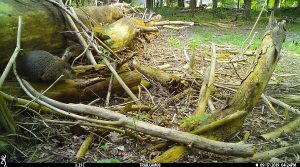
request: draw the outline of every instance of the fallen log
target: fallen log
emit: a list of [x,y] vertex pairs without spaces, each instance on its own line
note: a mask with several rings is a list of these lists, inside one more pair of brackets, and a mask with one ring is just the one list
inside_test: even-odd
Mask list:
[[112,39],[109,39],[104,42],[114,50],[119,50],[129,45],[129,44],[136,36],[139,31],[140,26],[141,27],[145,27],[146,25],[142,19],[136,18],[123,18],[111,24],[103,26],[97,26],[93,27],[93,31],[97,37],[98,36],[102,34],[107,35]]
[[273,157],[275,157],[288,153],[299,153],[300,151],[300,144],[294,144],[296,145],[289,146],[267,151],[255,154],[251,157],[247,158],[238,158],[227,161],[225,162],[230,163],[240,163],[253,162],[257,163],[258,162],[265,162]]
[[23,51],[29,51],[39,49],[48,51],[54,54],[61,53],[66,46],[67,40],[62,32],[66,30],[66,25],[62,13],[53,5],[43,0],[2,0],[0,4],[0,12],[1,10],[0,19],[0,37],[1,35],[0,44],[0,67],[2,67],[8,60],[12,54],[15,48],[15,43],[16,39],[15,35],[18,25],[18,16],[22,16],[23,20],[22,27],[22,32],[23,30],[21,41]]
[[[1,70],[12,54],[15,47],[15,38],[14,33],[17,28],[17,16],[23,16],[23,25],[22,44],[22,48],[25,52],[35,50],[44,50],[56,55],[60,56],[67,47],[67,40],[78,42],[74,33],[69,27],[71,26],[66,23],[63,13],[56,6],[49,2],[44,0],[2,0],[0,6],[1,13],[0,16],[0,23],[1,27],[0,32],[1,37],[0,42],[0,68]],[[100,7],[86,7],[78,9],[74,9],[79,13],[79,19],[87,25],[85,26],[91,26],[111,23],[123,17],[124,13],[122,9],[129,11],[124,8],[115,6],[104,6]],[[42,19],[35,19],[40,18]]]
[[74,9],[80,20],[82,20],[85,25],[97,26],[105,24],[109,24],[114,22],[118,20],[124,16],[123,11],[121,8],[114,6],[86,6],[88,7],[74,8]]
[[[80,102],[86,100],[92,100],[99,97],[105,97],[108,89],[109,83],[110,78],[108,78],[103,81],[98,82],[92,85],[85,87],[81,87],[80,83],[75,80],[67,80],[64,82],[59,82],[55,84],[52,88],[45,93],[46,96],[53,99],[64,102]],[[135,71],[130,71],[120,74],[120,76],[123,80],[129,87],[133,87],[139,85],[141,81],[142,75]],[[15,82],[9,82],[4,85],[3,90],[17,96],[21,96],[22,94]],[[112,83],[112,93],[115,93],[123,95],[124,92],[121,86],[115,78]],[[44,90],[51,85],[48,83],[35,82],[31,82],[34,88],[39,91]]]
[[135,61],[134,60],[133,64],[132,64],[135,69],[150,79],[154,80],[154,81],[158,82],[163,86],[168,88],[177,89],[180,85],[180,77],[167,73],[162,70],[153,68],[148,66],[142,65]]
[[287,95],[271,95],[278,99],[290,105],[300,106],[300,94],[291,94]]
[[275,131],[271,132],[261,135],[265,140],[268,140],[276,138],[281,136],[285,134],[288,134],[294,131],[298,128],[300,127],[300,117],[297,117],[296,119],[291,122],[290,122],[283,126],[274,130]]

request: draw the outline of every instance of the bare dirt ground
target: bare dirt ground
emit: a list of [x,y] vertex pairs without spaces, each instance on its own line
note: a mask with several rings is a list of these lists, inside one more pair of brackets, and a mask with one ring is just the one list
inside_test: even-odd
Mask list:
[[[113,132],[87,127],[80,128],[75,126],[57,125],[51,125],[47,127],[40,122],[38,118],[28,114],[29,115],[19,122],[28,122],[24,126],[36,135],[35,137],[24,131],[24,135],[32,137],[34,140],[24,141],[22,139],[17,147],[23,154],[22,156],[17,150],[11,160],[15,162],[76,162],[75,156],[83,141],[89,133],[95,134],[95,139],[83,161],[86,162],[95,162],[102,159],[113,158],[121,160],[123,162],[147,162],[157,156],[164,152],[167,148],[150,151],[145,149],[149,147],[164,141],[164,140],[140,134],[145,140],[139,140]],[[194,74],[192,74],[186,69],[187,62],[183,52],[182,46],[177,46],[171,43],[169,39],[174,36],[179,39],[184,43],[188,43],[187,38],[193,34],[187,33],[189,29],[177,31],[169,30],[163,30],[158,37],[146,40],[142,39],[136,42],[136,50],[140,53],[135,59],[143,64],[162,69],[168,72],[178,75],[185,80],[193,81],[193,86],[197,91],[191,93],[176,103],[170,102],[162,108],[156,109],[152,114],[145,112],[131,112],[127,114],[133,117],[157,124],[158,125],[176,129],[180,129],[180,122],[194,111],[196,106],[204,72],[210,63],[210,46],[201,44],[196,49],[196,61]],[[283,109],[278,106],[277,110],[280,117],[270,111],[263,102],[259,102],[253,111],[247,118],[242,130],[229,141],[234,142],[238,142],[243,140],[246,133],[251,134],[246,142],[256,144],[258,152],[299,143],[300,131],[293,133],[272,141],[265,141],[259,137],[260,135],[271,131],[287,122],[283,116]],[[231,45],[218,45],[217,47],[217,55],[218,59],[216,73],[216,83],[235,86],[240,84],[240,77],[245,77],[249,69],[252,58],[241,56],[236,52],[241,48]],[[152,87],[148,89],[150,94],[142,88],[140,96],[144,104],[155,105],[166,103],[174,94],[156,83],[150,80]],[[193,162],[197,163],[208,162],[220,162],[231,159],[232,157],[218,155],[195,149],[192,149],[191,153],[177,162]],[[285,52],[283,58],[278,65],[283,69],[276,73],[279,75],[296,73],[300,75],[300,62],[299,55],[295,56]],[[213,102],[217,110],[220,109],[235,92],[227,88],[216,87],[213,97]],[[299,75],[291,77],[275,77],[274,82],[298,84],[300,79]],[[299,154],[289,154],[284,156],[276,157],[285,162],[300,162]],[[124,98],[114,96],[111,101],[115,104],[125,102]],[[279,89],[282,91],[287,90],[282,85],[277,89],[277,85],[271,85],[270,93]],[[246,60],[235,63],[229,63],[230,60],[241,60],[246,58]],[[192,53],[192,49],[187,46],[186,51],[190,56]],[[52,115],[44,115],[49,119],[55,119],[56,117]],[[237,70],[237,72],[233,69],[233,65]],[[295,116],[290,113],[290,117]]]

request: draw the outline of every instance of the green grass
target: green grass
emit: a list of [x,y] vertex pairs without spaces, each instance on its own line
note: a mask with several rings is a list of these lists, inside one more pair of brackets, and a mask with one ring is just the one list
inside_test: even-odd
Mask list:
[[[243,20],[243,18],[239,18],[238,22],[236,24],[238,28],[227,28],[200,26],[195,26],[188,31],[190,37],[188,40],[193,40],[198,44],[209,44],[212,42],[219,44],[230,44],[240,46],[242,46],[242,44],[247,37],[260,11],[252,11],[252,20]],[[163,16],[164,20],[170,20],[191,21],[201,23],[209,22],[218,23],[229,24],[233,24],[230,17],[226,18],[221,18],[220,14],[218,15],[214,15],[212,10],[210,10],[196,12],[194,16],[190,13],[180,13],[178,9],[166,8],[159,9],[155,11]],[[296,54],[300,54],[300,23],[287,23],[287,37],[285,42],[283,45],[283,50],[295,53]],[[266,13],[263,13],[260,20],[257,25],[255,30],[258,34],[251,47],[254,51],[261,43],[261,38],[264,34],[265,28],[268,22],[268,18]],[[291,8],[275,15],[280,19],[287,17],[297,17]],[[174,36],[173,38],[169,38],[168,43],[177,47],[181,46],[182,42]],[[225,14],[233,11],[223,11],[221,11]],[[217,10],[220,12],[220,9]],[[191,43],[188,44],[191,45]]]
[[171,37],[167,40],[170,45],[175,45],[173,46],[180,47],[181,46],[181,42],[178,38],[174,37]]

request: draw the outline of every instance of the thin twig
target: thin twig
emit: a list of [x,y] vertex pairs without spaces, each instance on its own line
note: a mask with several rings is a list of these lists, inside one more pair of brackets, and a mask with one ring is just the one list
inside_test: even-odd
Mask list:
[[266,94],[262,94],[261,97],[263,100],[265,104],[266,104],[270,111],[274,112],[275,114],[279,116],[279,115],[276,110],[268,99],[265,95]]
[[114,131],[120,133],[125,133],[125,131],[115,128],[114,128],[110,126],[104,126],[92,123],[80,121],[73,122],[71,121],[64,121],[52,120],[46,119],[45,122],[52,123],[61,124],[65,124],[76,125],[78,124],[86,126],[91,126],[103,129]]
[[16,47],[13,54],[10,59],[2,75],[1,74],[0,83],[0,89],[1,89],[4,82],[7,76],[8,75],[13,64],[13,63],[18,55],[21,49],[20,40],[21,42],[21,37],[22,21],[22,16],[19,16],[18,25],[17,40]]
[[[109,102],[111,94],[112,87],[113,77],[114,79],[113,75],[111,75],[109,83],[108,92],[107,93],[105,105],[107,108],[109,106]],[[114,63],[113,67],[116,69],[116,65]]]
[[42,140],[38,137],[37,136],[37,135],[28,129],[18,124],[16,125],[23,129],[27,131],[31,134],[38,140],[42,142],[44,141]]
[[104,49],[108,50],[111,54],[113,56],[119,60],[120,62],[121,58],[115,53],[117,52],[115,52],[102,41],[96,36],[94,36],[94,37]]
[[255,32],[254,33],[251,39],[248,44],[244,49],[241,54],[242,55],[246,54],[245,53],[253,43],[253,42],[255,38],[258,33],[257,31]]
[[260,18],[262,13],[263,12],[266,5],[267,5],[267,1],[266,0],[261,10],[259,15],[256,20],[256,21],[251,30],[248,36],[242,44],[242,49],[244,46],[244,45],[246,42],[251,36]]
[[154,105],[156,105],[154,101],[153,97],[147,88],[141,83],[140,85],[143,87],[150,97],[151,100]]
[[300,115],[300,111],[298,109],[294,108],[291,106],[285,103],[270,96],[266,96],[268,99],[269,100],[273,103],[274,103],[290,111],[299,115]]
[[[71,27],[75,32],[79,32],[79,31],[76,25],[72,19],[71,17],[72,17],[69,13],[72,13],[66,9],[61,5],[64,5],[61,0],[59,0],[59,3],[56,2],[52,0],[47,0],[50,2],[57,5],[62,8],[65,9],[65,13],[66,12],[70,15],[66,15],[66,18],[69,23]],[[77,33],[74,35],[76,35],[79,40],[79,41],[83,48],[88,48],[88,45],[84,39],[81,34]],[[91,64],[97,64],[97,62],[96,62],[92,53],[90,50],[87,50],[86,53],[87,57],[89,60]],[[83,24],[76,16],[73,16],[73,19],[75,19],[75,18],[81,22]],[[85,26],[86,29],[84,29],[85,31],[89,29]],[[71,6],[70,8],[72,8]]]
[[[81,57],[85,54],[91,45],[92,40],[93,39],[89,40],[89,44],[88,45],[81,54],[76,57],[73,61],[71,65],[72,68],[74,64],[80,57]],[[93,36],[93,35],[92,34],[92,36]]]

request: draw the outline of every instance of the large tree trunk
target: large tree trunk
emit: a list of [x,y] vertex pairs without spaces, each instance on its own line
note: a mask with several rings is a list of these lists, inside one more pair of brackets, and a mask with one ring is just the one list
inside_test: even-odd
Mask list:
[[118,50],[122,49],[128,45],[136,36],[138,32],[137,28],[140,27],[145,27],[145,24],[143,20],[136,18],[123,18],[111,24],[104,26],[93,27],[95,28],[93,30],[97,36],[97,34],[102,34],[110,36],[110,40],[106,42],[113,50]]
[[184,2],[184,0],[178,0],[178,7],[180,8],[184,8],[185,7]]
[[198,0],[198,6],[201,7],[202,7],[203,2],[201,1],[203,0]]
[[218,1],[217,0],[213,0],[213,9],[216,9],[217,7],[217,3]]
[[86,25],[90,25],[94,26],[99,25],[110,23],[112,23],[118,20],[124,16],[123,12],[120,8],[113,6],[97,6],[99,7],[93,6],[87,6],[89,7],[76,8],[74,9],[78,16],[81,21]]
[[146,6],[148,9],[152,9],[153,7],[153,0],[146,0]]
[[279,4],[280,0],[274,0],[274,9],[275,9],[279,8]]
[[244,8],[245,6],[244,14],[246,19],[251,19],[251,0],[244,0]]
[[[105,97],[107,93],[110,80],[110,77],[107,79],[85,87],[80,85],[80,82],[73,80],[67,80],[64,82],[59,82],[54,85],[50,90],[45,93],[45,96],[63,102],[69,102],[76,103],[81,102],[87,100],[91,100],[95,99],[99,97]],[[128,87],[132,88],[140,84],[142,75],[135,71],[130,71],[119,74],[122,79]],[[18,83],[14,82],[9,82],[3,87],[4,91],[16,96],[22,97],[23,93],[18,87]],[[120,95],[124,95],[124,90],[117,80],[113,78],[112,88],[112,92]],[[50,83],[32,82],[31,83],[36,90],[40,91],[44,90],[50,86]]]
[[164,0],[160,0],[160,8],[164,7],[163,6]]
[[193,13],[195,12],[196,6],[197,1],[195,0],[190,0],[190,7]]
[[0,5],[0,28],[1,26],[0,33],[1,38],[0,41],[0,66],[6,63],[12,54],[15,48],[18,23],[18,16],[23,16],[22,27],[21,47],[24,51],[35,50],[39,49],[48,51],[55,54],[63,50],[66,45],[66,39],[63,32],[66,31],[66,27],[64,18],[62,14],[56,7],[44,0],[1,0]]
[[[67,47],[67,39],[75,41],[77,40],[76,36],[69,31],[64,16],[57,7],[44,0],[2,0],[0,3],[0,37],[0,70],[3,68],[12,54],[15,48],[18,23],[18,16],[23,16],[22,28],[21,47],[24,51],[39,50],[45,50],[55,55],[60,56]],[[96,7],[92,6],[90,7],[86,7],[79,9],[75,9],[81,21],[87,25],[98,26],[96,25],[111,23],[123,17],[123,9],[128,11],[126,7],[122,8],[114,6],[106,6]]]

